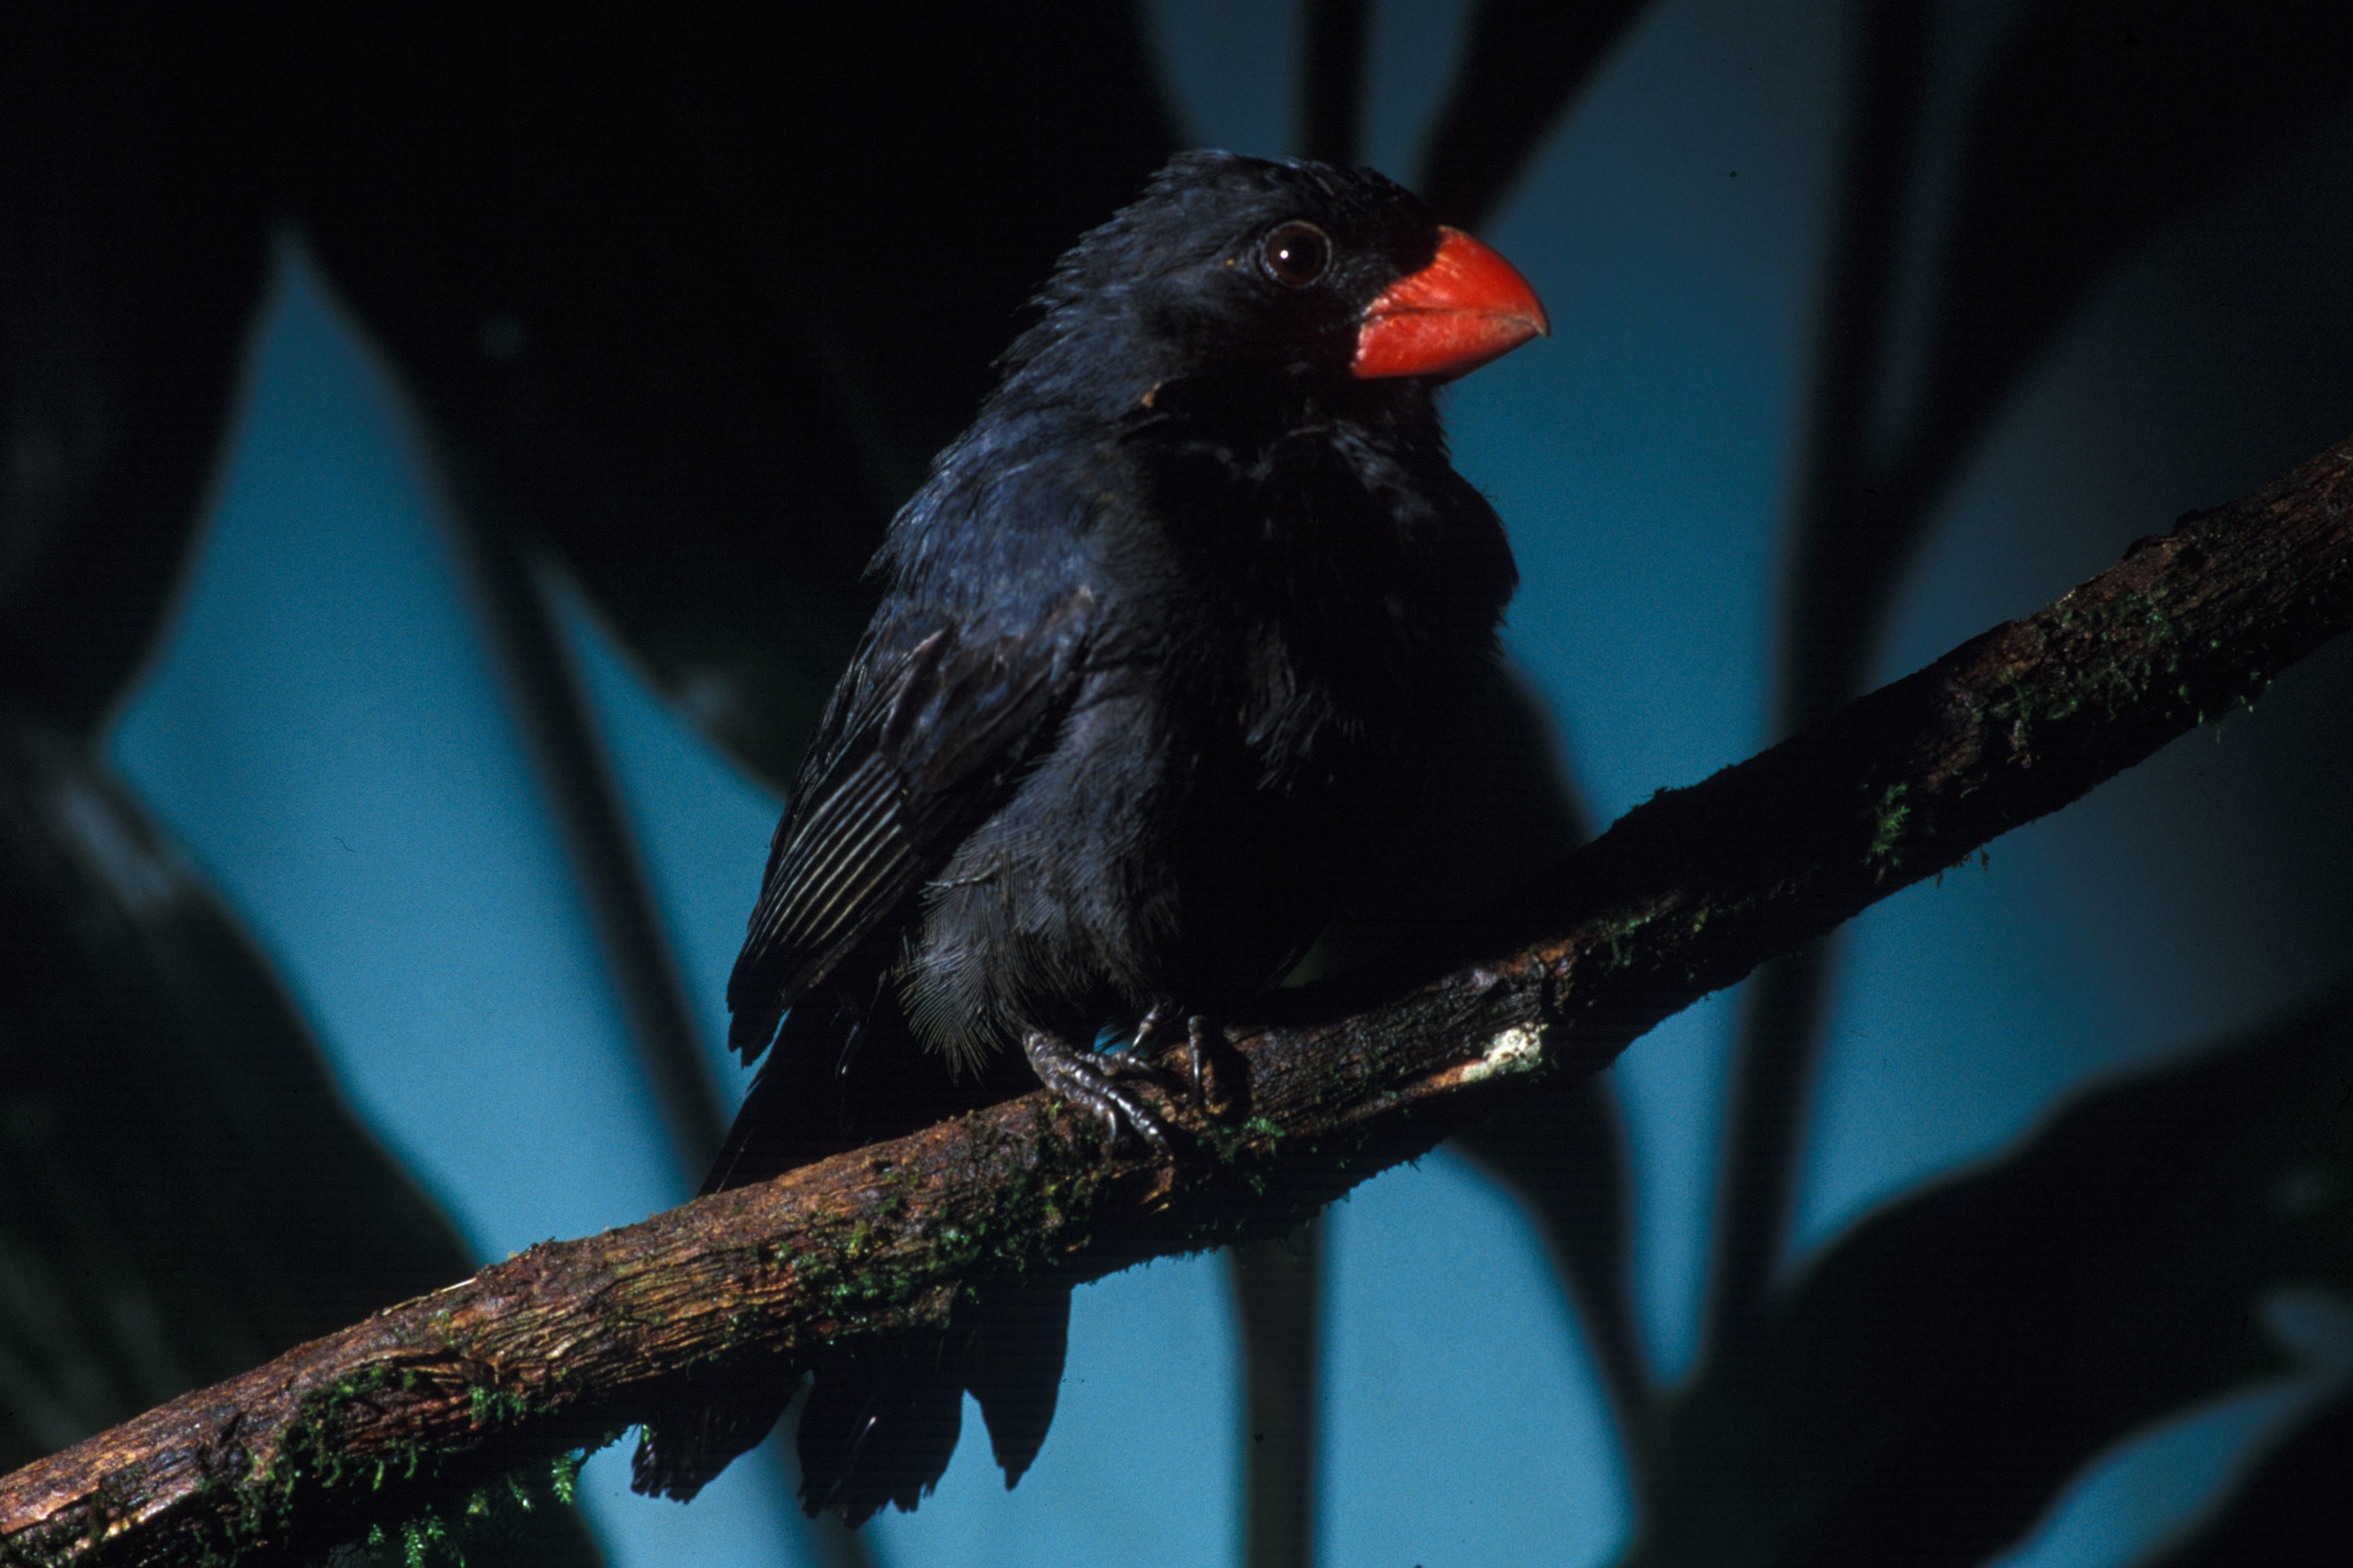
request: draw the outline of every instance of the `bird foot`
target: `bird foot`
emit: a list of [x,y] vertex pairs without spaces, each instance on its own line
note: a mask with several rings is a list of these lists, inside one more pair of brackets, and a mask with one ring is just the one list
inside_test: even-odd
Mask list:
[[[1128,1047],[1105,1054],[1115,1073],[1129,1073],[1146,1078],[1166,1089],[1172,1088],[1169,1073],[1147,1057],[1154,1037],[1168,1020],[1171,1005],[1164,1002],[1154,1005],[1140,1019]],[[1197,1110],[1207,1110],[1208,1104],[1206,1072],[1208,1050],[1208,1022],[1205,1016],[1193,1013],[1187,1017],[1187,1074],[1183,1081],[1189,1093],[1189,1103]]]
[[1103,1119],[1107,1145],[1116,1144],[1124,1129],[1129,1127],[1164,1156],[1174,1157],[1167,1129],[1160,1117],[1118,1081],[1122,1077],[1157,1076],[1147,1066],[1076,1047],[1055,1037],[1034,1029],[1024,1037],[1024,1052],[1038,1079],[1056,1096]]

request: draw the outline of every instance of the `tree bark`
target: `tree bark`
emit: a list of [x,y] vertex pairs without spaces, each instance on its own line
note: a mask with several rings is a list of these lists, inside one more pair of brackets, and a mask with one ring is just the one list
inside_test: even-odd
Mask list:
[[64,1565],[287,1560],[463,1500],[511,1470],[600,1442],[742,1376],[788,1378],[821,1344],[941,1322],[959,1291],[983,1277],[1036,1268],[1089,1280],[1145,1258],[1287,1231],[1335,1195],[1558,1074],[1596,1070],[1661,1019],[2142,760],[2168,740],[2255,698],[2278,672],[2353,623],[2353,439],[2252,497],[2135,544],[2119,563],[2033,616],[1996,628],[1752,760],[1634,810],[1550,878],[1535,939],[1363,1008],[1310,992],[1325,1020],[1236,1029],[1216,1065],[1213,1113],[1172,1107],[1191,1145],[1172,1163],[1128,1142],[1105,1150],[1096,1125],[1037,1094],[583,1240],[548,1243],[0,1479],[0,1563]]

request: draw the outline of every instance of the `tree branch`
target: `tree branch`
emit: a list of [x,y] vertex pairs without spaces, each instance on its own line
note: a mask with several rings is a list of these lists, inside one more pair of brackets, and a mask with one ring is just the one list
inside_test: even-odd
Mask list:
[[208,1555],[301,1556],[459,1497],[515,1468],[597,1442],[744,1376],[786,1378],[829,1342],[940,1323],[961,1289],[983,1276],[1037,1268],[1092,1279],[1143,1259],[1285,1230],[1330,1198],[1556,1073],[1593,1070],[1672,1013],[2142,760],[2168,740],[2256,696],[2277,672],[2353,623],[2353,439],[2253,497],[2184,522],[2034,616],[1997,628],[1744,764],[1647,803],[1566,863],[1540,940],[1334,1022],[1262,1027],[1238,1037],[1216,1076],[1229,1104],[1216,1119],[1173,1111],[1198,1145],[1173,1167],[1134,1147],[1103,1150],[1093,1125],[1036,1095],[580,1241],[548,1243],[0,1479],[0,1563],[57,1564],[189,1563]]

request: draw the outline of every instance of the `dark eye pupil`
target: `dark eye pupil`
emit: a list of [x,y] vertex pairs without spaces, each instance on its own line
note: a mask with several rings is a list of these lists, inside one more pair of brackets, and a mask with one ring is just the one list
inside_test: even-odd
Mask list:
[[1330,259],[1330,242],[1323,231],[1312,224],[1292,222],[1280,226],[1265,237],[1262,253],[1267,271],[1280,283],[1297,288],[1314,283],[1324,270]]

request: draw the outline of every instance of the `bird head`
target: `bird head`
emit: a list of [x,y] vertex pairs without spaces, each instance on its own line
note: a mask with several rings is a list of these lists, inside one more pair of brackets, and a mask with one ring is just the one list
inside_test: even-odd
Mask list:
[[1027,380],[1038,395],[1122,403],[1201,395],[1258,403],[1265,394],[1346,400],[1353,386],[1377,396],[1370,384],[1437,383],[1466,373],[1549,331],[1544,310],[1525,279],[1493,249],[1438,220],[1417,196],[1373,170],[1192,152],[1170,161],[1140,197],[1065,254],[1038,300],[1042,317],[1007,353],[1008,384]]

